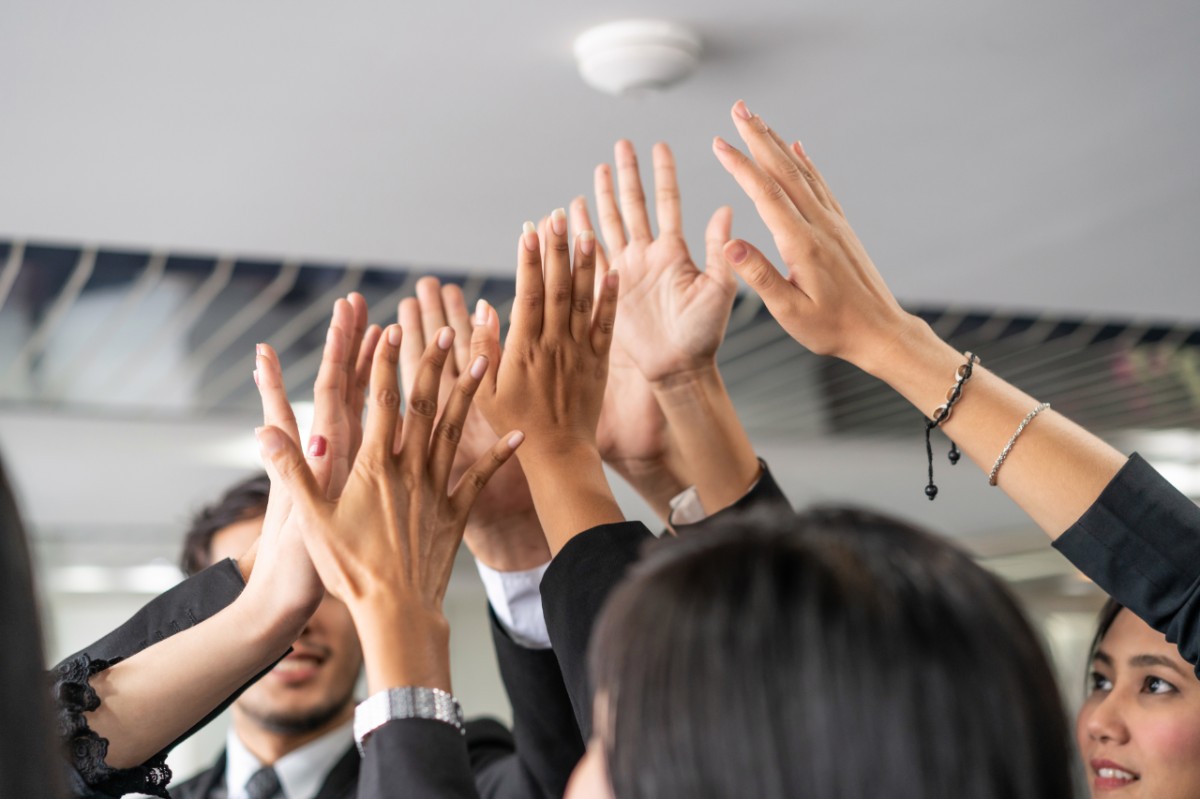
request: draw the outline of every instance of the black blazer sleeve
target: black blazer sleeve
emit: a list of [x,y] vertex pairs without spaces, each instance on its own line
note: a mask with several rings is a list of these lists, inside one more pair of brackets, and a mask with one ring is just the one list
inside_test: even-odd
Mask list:
[[434,799],[476,799],[480,796],[473,778],[466,737],[453,727],[440,721],[421,719],[392,720],[377,729],[367,740],[360,769],[357,796],[361,799],[377,799],[419,797]]
[[590,738],[591,698],[586,666],[586,653],[593,626],[608,595],[623,577],[630,565],[637,561],[643,546],[655,538],[641,522],[623,522],[598,526],[578,535],[566,544],[554,559],[544,575],[541,585],[543,607],[547,626],[583,740]]
[[716,512],[697,522],[673,525],[676,533],[680,537],[701,533],[707,529],[719,528],[726,520],[752,514],[788,514],[795,513],[793,507],[773,477],[766,463],[760,459],[761,471],[760,477],[748,492],[731,505]]
[[475,753],[477,748],[468,729],[468,746],[479,792],[484,799],[555,799],[562,796],[571,773],[584,751],[584,743],[580,734],[556,655],[552,650],[531,649],[516,643],[502,628],[489,608],[493,639],[501,674],[513,713],[512,738],[515,742],[515,753],[482,765]]
[[1167,640],[1178,645],[1182,657],[1195,666],[1200,676],[1200,508],[1166,481],[1148,463],[1135,453],[1078,521],[1053,543],[1056,548],[1111,596],[1166,636]]
[[91,660],[114,660],[127,658],[154,643],[192,626],[212,616],[233,602],[245,587],[240,571],[231,559],[226,559],[200,572],[152,600],[118,628],[66,659],[70,660],[82,654],[88,655]]

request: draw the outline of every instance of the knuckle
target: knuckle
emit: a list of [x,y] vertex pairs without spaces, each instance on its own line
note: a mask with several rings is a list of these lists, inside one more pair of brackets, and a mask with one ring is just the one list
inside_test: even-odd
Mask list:
[[409,410],[410,414],[431,419],[436,413],[436,403],[429,399],[425,398],[417,398],[410,403]]
[[438,428],[437,432],[439,436],[453,443],[458,443],[461,439],[462,433],[462,429],[459,425],[447,422],[443,422]]
[[592,300],[590,297],[576,298],[572,304],[572,311],[583,314],[590,314],[592,307]]
[[569,253],[570,247],[566,240],[556,238],[550,243],[550,247],[555,253],[565,254]]
[[375,399],[377,405],[385,409],[393,410],[399,407],[400,401],[400,395],[397,389],[390,387],[385,387],[375,392]]
[[613,332],[615,325],[615,318],[611,316],[601,317],[598,326],[600,331],[605,335],[609,335]]
[[465,477],[469,484],[477,491],[482,490],[486,485],[487,481],[487,477],[478,470],[471,470]]
[[572,297],[572,290],[570,286],[555,286],[551,292],[552,301],[556,304],[566,304],[570,302]]
[[771,201],[780,201],[784,199],[786,195],[781,185],[773,179],[769,177],[763,177],[759,182],[758,187],[760,195],[764,198]]

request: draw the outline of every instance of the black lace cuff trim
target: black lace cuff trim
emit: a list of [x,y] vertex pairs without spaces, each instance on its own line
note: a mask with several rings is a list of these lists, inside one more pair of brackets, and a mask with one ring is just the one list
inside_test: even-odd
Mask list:
[[90,729],[84,714],[100,707],[100,699],[89,683],[91,677],[117,663],[121,659],[93,660],[86,654],[81,654],[57,666],[53,673],[53,697],[55,701],[59,739],[64,743],[69,762],[91,788],[112,796],[121,796],[128,793],[141,793],[169,799],[167,788],[173,774],[166,764],[166,751],[160,752],[141,765],[127,769],[113,769],[105,763],[109,742]]

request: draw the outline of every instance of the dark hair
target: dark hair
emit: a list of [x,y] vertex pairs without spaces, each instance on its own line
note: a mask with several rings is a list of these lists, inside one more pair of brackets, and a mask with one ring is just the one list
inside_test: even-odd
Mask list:
[[927,799],[931,797],[1009,797],[1059,799],[1072,796],[1071,738],[1056,684],[1041,644],[1006,587],[951,543],[875,512],[828,506],[795,516],[743,519],[720,530],[658,544],[612,595],[598,622],[589,662],[597,699],[596,727],[603,735],[614,792],[619,799],[763,797]]
[[269,479],[265,473],[260,473],[243,480],[229,488],[218,501],[202,508],[193,518],[191,525],[184,538],[181,567],[189,577],[212,564],[211,547],[213,536],[222,529],[238,522],[265,515],[270,485]]
[[1091,643],[1088,656],[1087,667],[1090,672],[1091,665],[1100,646],[1119,613],[1126,608],[1114,598],[1109,597],[1099,612],[1097,619],[1097,627]]
[[42,638],[27,541],[13,493],[0,464],[0,627],[4,632],[4,654],[0,661],[0,722],[3,732],[0,742],[0,785],[5,796],[62,796],[65,762],[59,753],[60,747],[52,733],[49,679],[45,671]]

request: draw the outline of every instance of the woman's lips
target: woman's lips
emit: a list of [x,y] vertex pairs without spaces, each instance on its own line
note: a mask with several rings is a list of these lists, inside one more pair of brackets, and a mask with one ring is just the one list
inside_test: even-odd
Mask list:
[[1121,765],[1112,761],[1103,759],[1089,761],[1093,774],[1093,785],[1096,790],[1114,790],[1123,788],[1139,780],[1140,775]]

